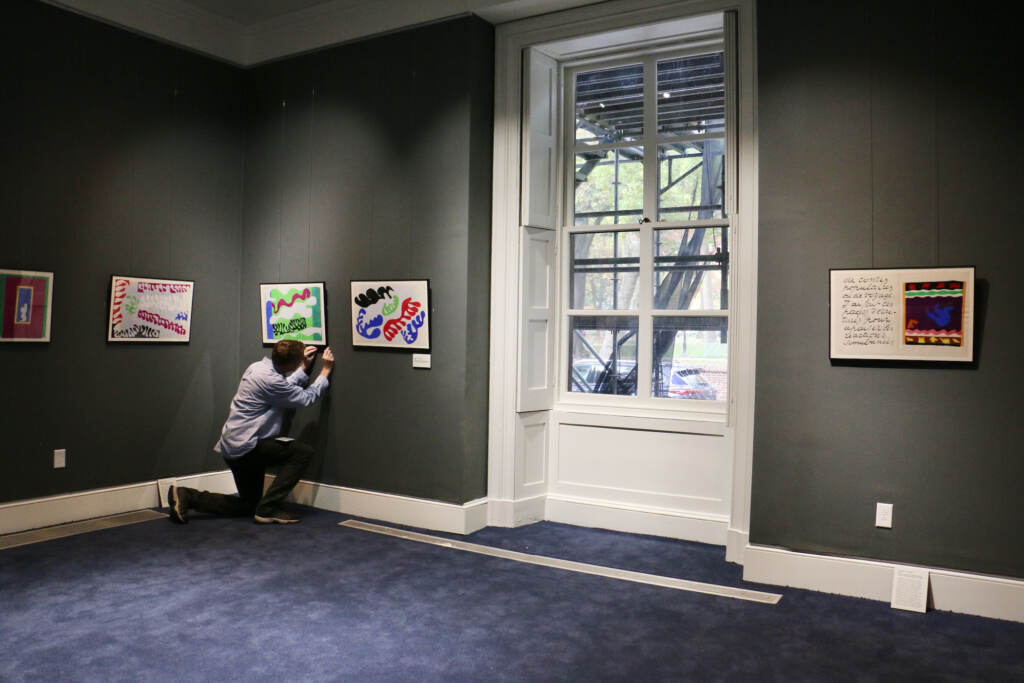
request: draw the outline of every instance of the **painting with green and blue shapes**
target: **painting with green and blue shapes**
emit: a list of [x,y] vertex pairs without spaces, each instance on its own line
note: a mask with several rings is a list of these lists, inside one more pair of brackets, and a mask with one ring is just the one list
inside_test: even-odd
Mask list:
[[307,344],[321,346],[327,343],[325,296],[325,287],[323,282],[317,283],[281,283],[260,285],[260,300],[263,343],[273,343],[283,340],[296,340]]

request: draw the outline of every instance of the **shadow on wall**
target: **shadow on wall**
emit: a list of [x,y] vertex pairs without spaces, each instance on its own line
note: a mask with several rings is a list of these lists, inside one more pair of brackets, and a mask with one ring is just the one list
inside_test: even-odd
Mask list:
[[176,414],[167,423],[167,430],[161,439],[155,467],[161,475],[180,473],[184,464],[195,463],[198,468],[214,459],[212,440],[204,449],[201,444],[197,453],[197,439],[204,439],[219,432],[219,425],[214,424],[215,416],[227,413],[227,406],[215,406],[215,399],[212,360],[209,352],[203,352],[184,393],[173,400],[179,406]]

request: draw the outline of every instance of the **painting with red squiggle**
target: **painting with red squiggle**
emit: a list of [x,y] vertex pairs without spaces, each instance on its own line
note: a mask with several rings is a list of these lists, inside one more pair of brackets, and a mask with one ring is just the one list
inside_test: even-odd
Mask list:
[[260,297],[263,343],[268,344],[283,340],[298,340],[306,344],[319,346],[327,344],[327,335],[325,297],[325,284],[322,282],[309,283],[260,284]]
[[430,320],[429,297],[429,280],[383,280],[379,281],[351,281],[353,345],[405,349],[430,350],[429,324]]
[[111,282],[111,293],[107,332],[109,341],[128,342],[189,342],[190,338],[194,283],[190,281],[170,280],[114,275]]

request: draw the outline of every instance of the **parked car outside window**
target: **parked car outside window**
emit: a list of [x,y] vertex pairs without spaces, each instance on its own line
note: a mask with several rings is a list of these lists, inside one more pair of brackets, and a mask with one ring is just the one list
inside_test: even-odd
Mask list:
[[717,399],[717,393],[713,386],[704,378],[699,368],[673,366],[671,370],[667,375],[668,379],[667,391],[664,395],[669,398],[680,398],[700,400],[713,400]]

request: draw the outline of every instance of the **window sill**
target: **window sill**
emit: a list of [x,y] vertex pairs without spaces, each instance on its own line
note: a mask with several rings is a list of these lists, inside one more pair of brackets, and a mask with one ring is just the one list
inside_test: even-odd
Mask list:
[[680,409],[665,409],[653,407],[631,407],[620,405],[597,405],[593,403],[562,401],[553,405],[553,417],[556,422],[563,424],[682,433],[716,436],[725,436],[728,428],[728,416],[724,411],[724,402],[720,403],[723,412],[709,412]]

